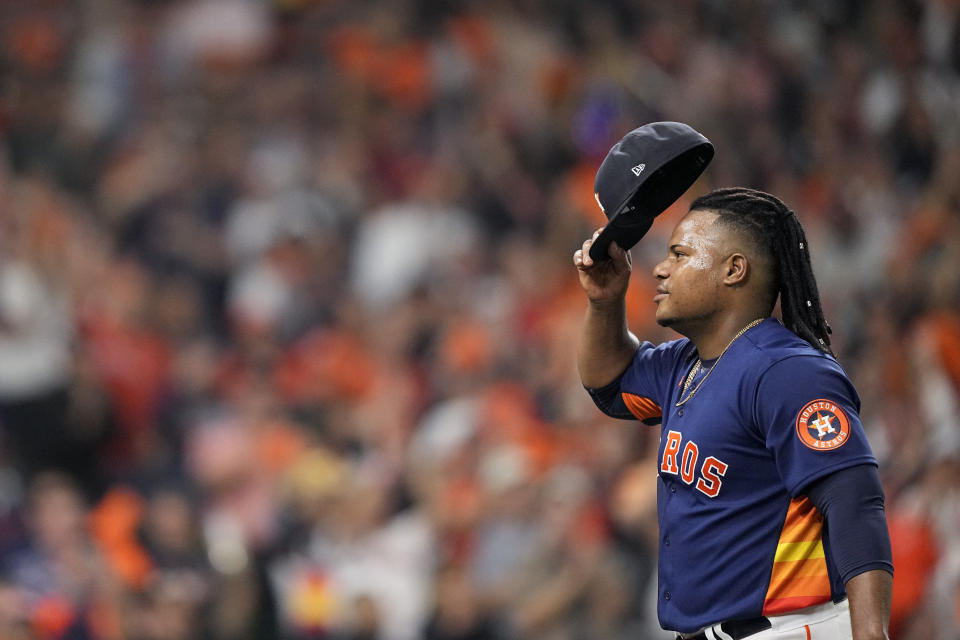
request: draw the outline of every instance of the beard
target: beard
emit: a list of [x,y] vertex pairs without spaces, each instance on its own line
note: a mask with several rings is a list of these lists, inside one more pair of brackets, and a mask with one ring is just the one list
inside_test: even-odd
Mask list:
[[664,318],[656,318],[657,324],[661,326],[666,328],[670,328],[674,326],[680,320],[673,317],[666,317]]

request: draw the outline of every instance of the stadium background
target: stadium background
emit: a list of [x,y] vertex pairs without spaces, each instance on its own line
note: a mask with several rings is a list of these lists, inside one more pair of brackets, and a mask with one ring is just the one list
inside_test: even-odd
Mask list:
[[[571,264],[572,251],[603,220],[591,194],[593,174],[608,147],[634,125],[662,118],[690,122],[714,141],[718,157],[690,195],[718,186],[747,185],[775,192],[793,206],[806,226],[836,350],[862,395],[864,424],[881,463],[896,564],[893,639],[956,640],[960,626],[960,131],[960,4],[954,0],[900,1],[720,2],[351,0],[3,0],[0,17],[0,639],[145,640],[311,638],[406,640],[659,638],[649,586],[655,578],[654,431],[601,417],[578,385],[573,352],[584,305]],[[672,337],[652,323],[652,267],[684,200],[637,247],[629,316],[637,333],[658,340]]]

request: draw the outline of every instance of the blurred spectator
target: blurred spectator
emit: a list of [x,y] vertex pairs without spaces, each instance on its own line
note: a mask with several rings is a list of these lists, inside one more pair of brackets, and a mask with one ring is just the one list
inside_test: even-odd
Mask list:
[[9,444],[18,452],[14,458],[28,476],[42,469],[63,465],[72,443],[67,427],[67,419],[72,362],[72,318],[70,312],[70,291],[56,254],[66,249],[69,222],[62,200],[43,179],[17,181],[6,205],[0,244],[0,415]]
[[479,596],[465,571],[455,566],[451,566],[439,572],[436,577],[436,600],[433,612],[424,633],[425,640],[486,640],[500,637],[491,616],[484,609]]
[[39,637],[94,638],[101,615],[109,617],[100,607],[110,608],[119,604],[102,601],[113,589],[103,559],[84,526],[85,510],[84,500],[75,485],[65,477],[52,472],[36,475],[27,493],[25,518],[30,537],[27,545],[5,558],[3,572],[14,588],[7,590],[7,600],[20,597],[23,608],[7,612],[6,624],[17,625],[17,616]]

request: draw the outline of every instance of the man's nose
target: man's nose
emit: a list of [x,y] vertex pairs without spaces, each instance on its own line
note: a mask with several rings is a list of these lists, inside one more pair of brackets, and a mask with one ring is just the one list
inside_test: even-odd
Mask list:
[[653,270],[653,274],[655,278],[660,279],[665,279],[669,276],[667,260],[664,260],[654,266]]

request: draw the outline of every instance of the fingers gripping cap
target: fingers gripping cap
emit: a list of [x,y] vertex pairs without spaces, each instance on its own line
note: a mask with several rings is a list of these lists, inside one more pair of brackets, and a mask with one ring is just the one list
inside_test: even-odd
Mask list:
[[675,122],[654,122],[636,128],[621,139],[608,153],[597,173],[594,186],[595,196],[609,222],[591,246],[589,255],[596,261],[606,259],[609,243],[615,240],[621,248],[629,249],[639,241],[652,225],[654,218],[676,201],[698,178],[714,156],[714,147],[707,138],[686,124]]

